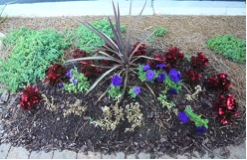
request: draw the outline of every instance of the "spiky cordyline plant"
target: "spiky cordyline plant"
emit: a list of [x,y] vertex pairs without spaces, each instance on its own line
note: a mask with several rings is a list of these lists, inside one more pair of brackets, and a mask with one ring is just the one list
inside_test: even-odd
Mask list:
[[[84,60],[106,60],[115,62],[113,66],[99,77],[93,84],[89,89],[86,94],[93,90],[101,80],[107,76],[112,72],[116,70],[120,73],[124,73],[124,81],[123,92],[122,96],[123,98],[125,92],[128,81],[129,72],[135,69],[137,65],[135,63],[138,59],[142,58],[153,59],[153,58],[146,56],[140,55],[142,56],[134,56],[135,53],[146,40],[154,34],[154,32],[149,35],[138,44],[139,45],[134,46],[134,50],[130,46],[130,42],[129,42],[131,34],[131,28],[135,28],[135,26],[131,26],[130,20],[131,16],[132,5],[132,1],[130,2],[129,17],[129,23],[127,30],[127,34],[125,42],[124,41],[121,34],[120,25],[120,14],[119,5],[115,6],[114,2],[112,1],[116,27],[114,27],[112,22],[110,18],[108,17],[109,22],[111,26],[112,31],[114,35],[114,40],[113,40],[109,37],[88,23],[89,22],[83,21],[81,22],[83,25],[103,39],[106,43],[106,44],[103,49],[105,50],[97,52],[101,55],[99,55],[90,57],[85,57],[66,61],[68,62],[72,62]],[[145,2],[141,11],[137,17],[136,16],[136,21],[140,18],[145,7],[147,2],[147,0],[145,0]],[[105,66],[97,66],[99,67],[106,68]],[[133,24],[136,25],[136,23]]]

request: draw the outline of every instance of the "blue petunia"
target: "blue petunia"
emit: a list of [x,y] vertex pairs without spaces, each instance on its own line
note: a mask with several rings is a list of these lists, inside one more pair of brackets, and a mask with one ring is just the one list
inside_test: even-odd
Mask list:
[[133,92],[137,95],[139,95],[141,92],[141,88],[137,86],[135,88],[134,86]]
[[158,74],[157,81],[159,82],[163,82],[166,78],[166,74],[162,72],[163,73]]
[[147,63],[147,65],[144,65],[142,68],[143,71],[146,71],[150,69],[150,67]]
[[181,75],[180,74],[176,69],[172,68],[169,72],[169,75],[171,80],[176,83],[181,80]]
[[207,131],[206,127],[204,126],[200,126],[202,127],[196,127],[196,130],[199,135],[205,134]]
[[168,65],[164,64],[158,64],[157,63],[156,68],[162,69],[166,67]]
[[67,77],[70,78],[73,76],[72,73],[72,69],[71,69],[67,71],[66,74]]
[[117,86],[121,86],[122,84],[123,79],[119,76],[117,75],[115,75],[111,80],[111,81],[114,87],[115,86],[116,87]]
[[72,80],[72,81],[74,85],[77,85],[78,83],[79,82],[75,79]]
[[172,88],[173,89],[169,89],[168,92],[169,93],[175,95],[179,94],[178,93],[177,90]]
[[183,110],[182,112],[178,112],[178,116],[180,120],[182,123],[186,123],[186,122],[190,121],[190,119]]
[[147,81],[152,81],[155,75],[155,72],[152,70],[148,70],[146,74],[146,77]]
[[63,87],[63,83],[61,82],[57,85],[61,88]]

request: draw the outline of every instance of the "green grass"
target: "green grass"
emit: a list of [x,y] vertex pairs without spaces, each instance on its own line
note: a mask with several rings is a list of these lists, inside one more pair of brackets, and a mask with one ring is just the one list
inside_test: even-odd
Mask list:
[[216,53],[221,55],[236,62],[243,63],[247,62],[246,61],[246,40],[237,39],[235,36],[231,35],[225,35],[223,36],[218,36],[214,38],[208,40],[207,47]]

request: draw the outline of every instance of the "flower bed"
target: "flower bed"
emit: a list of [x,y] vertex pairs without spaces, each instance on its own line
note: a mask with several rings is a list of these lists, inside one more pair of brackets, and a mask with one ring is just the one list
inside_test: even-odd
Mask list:
[[[27,86],[20,95],[15,104],[20,103],[20,107],[8,110],[5,119],[5,128],[9,134],[8,139],[15,145],[24,145],[28,148],[35,150],[56,148],[78,150],[96,150],[104,152],[121,151],[132,152],[142,150],[150,152],[165,152],[170,154],[181,153],[194,150],[203,151],[208,148],[212,148],[226,145],[242,139],[235,134],[243,135],[245,131],[245,123],[241,118],[245,116],[240,112],[241,108],[231,89],[233,85],[227,73],[220,72],[212,74],[210,57],[201,52],[196,52],[190,57],[177,47],[171,47],[166,50],[154,49],[143,43],[137,42],[130,46],[128,53],[133,53],[133,58],[138,58],[126,76],[125,67],[114,70],[119,60],[114,62],[108,61],[118,56],[112,53],[114,46],[105,45],[102,50],[112,57],[98,60],[88,59],[91,55],[79,49],[71,49],[70,57],[79,58],[76,62],[68,65],[60,63],[51,64],[47,67],[46,78],[36,81],[35,85]],[[106,74],[91,91],[90,87],[99,77]],[[109,70],[113,72],[107,74]]]

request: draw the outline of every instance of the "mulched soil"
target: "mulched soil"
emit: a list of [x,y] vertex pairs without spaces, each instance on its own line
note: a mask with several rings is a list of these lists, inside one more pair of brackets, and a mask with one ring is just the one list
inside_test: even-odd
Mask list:
[[[8,104],[2,106],[4,110],[1,119],[5,131],[0,139],[1,143],[6,142],[10,142],[14,145],[21,145],[31,150],[50,150],[55,148],[62,149],[67,149],[77,151],[100,151],[104,153],[108,153],[116,151],[120,151],[131,153],[142,151],[153,153],[152,157],[155,158],[165,153],[171,155],[181,154],[187,152],[191,153],[196,150],[203,154],[206,150],[210,151],[215,148],[240,143],[245,139],[246,130],[245,103],[245,65],[240,65],[215,55],[210,51],[206,49],[206,40],[218,34],[232,34],[240,38],[245,38],[245,17],[219,17],[187,16],[154,16],[150,17],[144,17],[138,25],[137,35],[147,33],[150,28],[163,26],[169,29],[169,33],[163,38],[157,38],[155,42],[150,47],[165,51],[170,47],[175,45],[181,49],[185,53],[194,54],[198,52],[203,52],[209,57],[210,65],[204,72],[203,76],[205,78],[221,71],[226,71],[229,75],[234,87],[231,91],[237,95],[241,116],[236,118],[232,126],[222,126],[217,118],[213,116],[212,107],[219,94],[215,91],[204,88],[196,101],[189,102],[184,99],[184,95],[189,92],[184,88],[178,95],[169,97],[176,105],[176,109],[170,112],[165,108],[162,108],[160,103],[147,91],[146,93],[142,92],[141,96],[135,100],[140,103],[142,112],[144,115],[144,125],[138,128],[133,132],[124,133],[124,129],[130,125],[126,122],[122,122],[114,131],[104,131],[90,123],[89,116],[94,119],[99,119],[102,115],[101,107],[115,103],[106,96],[97,102],[98,98],[105,90],[109,83],[101,84],[91,93],[86,96],[83,94],[70,94],[60,89],[45,85],[39,80],[36,85],[48,98],[51,102],[51,95],[54,99],[54,103],[57,108],[54,112],[47,110],[43,102],[34,110],[28,112],[21,110],[18,105],[19,93],[12,95]],[[10,28],[17,28],[22,25],[32,29],[51,28],[61,30],[67,27],[77,27],[76,18],[65,18],[39,18],[35,19],[31,18],[14,18],[9,19],[0,27],[4,32],[8,32]],[[193,123],[181,124],[175,113],[185,108],[189,103],[196,113],[200,113],[205,118],[209,119],[209,128],[207,134],[201,135],[197,134]],[[78,99],[88,107],[86,113],[82,116],[71,115],[67,117],[63,117],[63,112]],[[182,73],[190,64],[185,58],[179,65],[178,70]],[[150,85],[155,92],[156,96],[163,90],[161,85]],[[128,95],[121,104],[122,107],[133,101]],[[134,75],[130,77],[130,83],[138,84],[137,78]],[[83,17],[92,21],[103,17]],[[149,55],[159,51],[149,49]],[[122,18],[123,24],[127,22],[126,17]],[[228,156],[222,152],[222,157]],[[187,83],[186,87],[192,89]],[[205,83],[201,80],[200,84]]]

